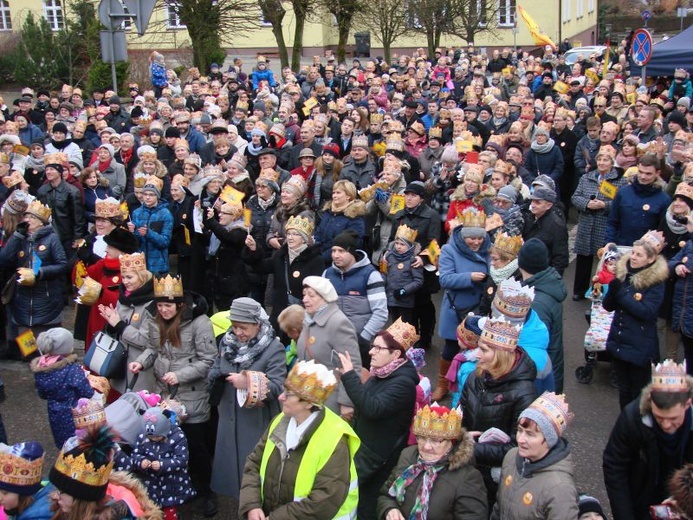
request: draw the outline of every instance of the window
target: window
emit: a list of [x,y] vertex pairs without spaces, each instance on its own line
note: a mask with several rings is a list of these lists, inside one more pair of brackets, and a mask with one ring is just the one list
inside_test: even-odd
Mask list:
[[479,21],[480,26],[487,26],[487,8],[485,0],[477,0],[476,3],[470,1],[470,7],[475,10],[470,14],[476,17]]
[[576,0],[576,18],[580,18],[584,16],[584,0]]
[[516,0],[499,0],[498,21],[498,25],[504,27],[514,27],[516,22]]
[[11,14],[9,4],[7,0],[0,0],[0,31],[12,31]]
[[272,25],[271,21],[267,18],[262,10],[260,10],[260,16],[259,14],[260,22],[261,26],[266,27],[271,27]]
[[50,26],[53,31],[60,31],[64,26],[64,21],[63,12],[60,0],[44,0],[44,15]]
[[588,13],[591,13],[595,11],[595,0],[588,0]]
[[179,16],[178,11],[180,7],[177,1],[171,0],[166,3],[167,21],[167,28],[172,29],[183,29],[187,27],[183,24]]
[[565,23],[570,21],[571,19],[571,1],[569,0],[561,0],[562,2],[562,22]]

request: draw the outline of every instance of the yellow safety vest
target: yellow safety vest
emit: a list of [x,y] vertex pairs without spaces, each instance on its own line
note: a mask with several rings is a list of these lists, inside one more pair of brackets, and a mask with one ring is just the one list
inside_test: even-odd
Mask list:
[[[326,408],[324,418],[309,440],[301,460],[294,485],[294,501],[300,501],[307,497],[312,490],[315,478],[330,458],[342,436],[346,435],[350,452],[350,483],[348,495],[335,516],[333,520],[356,520],[358,497],[358,483],[354,457],[360,446],[360,440],[351,427],[333,412]],[[261,492],[264,501],[264,477],[269,459],[276,447],[271,439],[271,435],[279,422],[284,416],[283,412],[277,416],[270,425],[266,444],[263,452],[260,469],[261,485]]]

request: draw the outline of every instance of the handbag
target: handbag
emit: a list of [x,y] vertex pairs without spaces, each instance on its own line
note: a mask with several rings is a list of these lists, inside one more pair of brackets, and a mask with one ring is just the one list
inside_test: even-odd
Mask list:
[[126,376],[127,360],[128,354],[127,347],[120,341],[111,337],[103,331],[99,331],[94,337],[90,345],[89,350],[84,359],[84,364],[89,370],[109,379],[121,379]]
[[226,378],[228,374],[222,374],[213,380],[209,388],[208,404],[215,407],[220,405],[226,383]]
[[18,273],[16,270],[9,278],[6,283],[2,290],[1,294],[0,299],[3,305],[9,305],[14,297],[15,291],[17,285]]
[[445,294],[449,301],[450,307],[456,312],[457,317],[460,324],[466,317],[476,306],[471,306],[466,309],[459,309],[455,306],[454,301],[449,291],[445,290]]

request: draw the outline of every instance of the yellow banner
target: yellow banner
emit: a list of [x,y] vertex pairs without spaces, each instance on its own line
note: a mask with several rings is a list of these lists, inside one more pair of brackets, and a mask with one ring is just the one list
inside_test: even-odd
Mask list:
[[518,3],[517,8],[521,17],[527,25],[535,44],[543,46],[550,45],[556,51],[556,46],[549,36],[543,32],[536,22],[531,17],[524,8],[522,8]]
[[23,357],[27,357],[37,351],[36,340],[33,333],[30,329],[16,337],[16,341],[21,353]]
[[436,239],[432,239],[427,249],[428,254],[430,262],[438,268],[438,263],[440,255],[441,249]]
[[230,186],[225,186],[220,195],[221,200],[226,203],[235,204],[241,204],[244,198],[244,194]]
[[389,213],[391,215],[393,215],[405,208],[405,199],[403,195],[399,194],[394,194],[391,198],[391,205]]
[[610,199],[614,199],[615,196],[618,190],[616,186],[609,182],[605,180],[606,181],[602,181],[599,187],[599,192]]

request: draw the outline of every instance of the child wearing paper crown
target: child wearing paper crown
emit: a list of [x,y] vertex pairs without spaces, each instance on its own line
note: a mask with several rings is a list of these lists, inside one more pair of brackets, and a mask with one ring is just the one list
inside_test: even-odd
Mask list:
[[0,474],[0,518],[10,518],[14,520],[49,520],[54,516],[50,508],[50,493],[54,488],[50,485],[43,486],[41,482],[42,472],[45,455],[43,448],[37,441],[27,441],[10,446],[0,443],[0,464],[3,470]]
[[139,435],[132,454],[133,469],[141,478],[147,489],[150,498],[160,506],[164,513],[164,520],[177,520],[177,507],[192,498],[195,494],[188,471],[188,449],[186,437],[178,425],[175,412],[157,406],[148,409],[143,416],[145,432]]
[[400,316],[404,322],[414,323],[413,316],[415,301],[415,294],[423,285],[423,267],[414,268],[412,264],[420,251],[420,245],[415,241],[419,232],[404,225],[399,226],[395,235],[395,239],[390,245],[384,256],[387,266],[386,291],[389,315],[395,322]]
[[30,368],[34,375],[36,388],[40,398],[47,400],[48,417],[56,447],[61,448],[67,439],[74,435],[75,429],[71,412],[80,398],[92,398],[94,391],[86,377],[84,371],[78,363],[77,355],[73,353],[74,341],[72,334],[66,329],[58,327],[45,331],[38,336],[36,343],[41,356],[31,361]]

